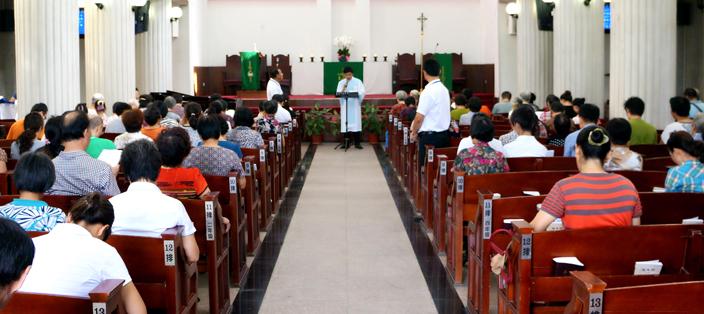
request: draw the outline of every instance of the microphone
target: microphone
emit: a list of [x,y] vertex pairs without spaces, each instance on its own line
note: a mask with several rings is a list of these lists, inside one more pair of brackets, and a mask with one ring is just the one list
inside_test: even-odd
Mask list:
[[346,80],[346,81],[343,87],[342,92],[346,92],[347,86],[348,88],[349,80]]

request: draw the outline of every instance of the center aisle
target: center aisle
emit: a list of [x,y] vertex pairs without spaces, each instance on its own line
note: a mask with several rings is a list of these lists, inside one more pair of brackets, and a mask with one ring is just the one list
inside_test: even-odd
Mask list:
[[366,145],[364,150],[350,149],[347,153],[333,150],[334,145],[326,144],[318,147],[304,185],[294,214],[260,309],[262,313],[435,313],[436,309],[376,156],[372,147]]

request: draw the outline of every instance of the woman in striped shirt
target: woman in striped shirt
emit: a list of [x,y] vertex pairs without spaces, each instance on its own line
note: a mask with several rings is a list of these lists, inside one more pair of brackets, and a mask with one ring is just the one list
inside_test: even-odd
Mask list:
[[531,223],[535,231],[544,231],[556,218],[561,218],[566,229],[577,229],[618,226],[640,225],[641,205],[637,191],[632,183],[626,178],[620,175],[606,172],[603,167],[603,163],[610,149],[611,145],[607,130],[593,125],[584,128],[579,133],[576,144],[576,160],[580,173],[557,182],[546,197],[538,213]]

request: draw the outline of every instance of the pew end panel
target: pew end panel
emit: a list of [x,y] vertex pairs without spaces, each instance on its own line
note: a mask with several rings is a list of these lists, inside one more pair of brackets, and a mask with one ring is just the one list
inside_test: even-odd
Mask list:
[[121,291],[124,281],[125,280],[109,279],[101,282],[100,284],[90,291],[88,297],[78,297],[42,294],[17,292],[13,294],[9,301],[4,308],[0,309],[0,313],[5,314],[71,314],[89,313],[94,314],[124,314],[126,311],[122,304]]
[[216,313],[221,314],[230,313],[232,309],[232,304],[229,293],[229,240],[230,236],[222,221],[222,210],[218,201],[219,192],[211,192],[201,199],[179,199],[185,207],[197,230],[201,230],[201,232],[196,232],[196,240],[201,250],[201,260],[205,259],[205,268],[208,274],[209,298],[210,313]]

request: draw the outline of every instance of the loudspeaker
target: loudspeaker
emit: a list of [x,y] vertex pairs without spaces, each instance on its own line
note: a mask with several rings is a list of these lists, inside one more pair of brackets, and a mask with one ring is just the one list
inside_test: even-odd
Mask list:
[[148,31],[149,17],[149,11],[150,3],[148,0],[145,5],[135,9],[135,34],[137,34]]
[[14,32],[14,11],[12,10],[0,10],[0,32]]
[[546,3],[541,0],[534,0],[536,5],[538,22],[538,26],[539,30],[544,31],[553,31],[553,19],[552,12],[554,8],[554,3]]

